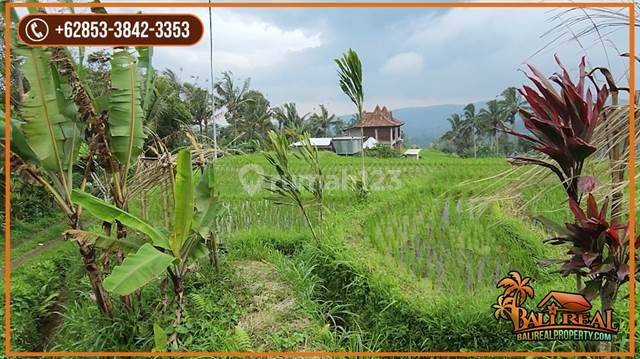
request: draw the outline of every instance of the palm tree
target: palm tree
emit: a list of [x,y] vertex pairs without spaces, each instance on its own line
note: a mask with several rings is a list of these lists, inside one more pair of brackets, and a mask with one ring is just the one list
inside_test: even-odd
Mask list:
[[506,288],[503,295],[506,297],[511,296],[515,297],[515,300],[518,305],[523,305],[527,298],[534,298],[534,292],[533,288],[529,285],[530,279],[529,277],[522,278],[519,272],[513,271],[509,273],[509,276],[504,278],[498,282],[497,286]]
[[[356,106],[357,112],[357,119],[358,121],[362,119],[364,100],[362,65],[357,53],[353,49],[349,49],[341,57],[334,60],[338,68],[339,85],[342,90]],[[362,182],[365,187],[366,185],[366,176],[364,160],[364,143],[362,143],[361,153],[362,167]],[[361,136],[363,142],[364,140],[364,128],[361,126]]]
[[465,106],[463,114],[468,130],[471,134],[473,143],[473,150],[474,158],[477,157],[477,137],[479,133],[480,127],[479,129],[478,116],[476,112],[474,104],[471,103]]
[[470,133],[472,130],[467,121],[463,120],[460,114],[455,113],[450,116],[447,120],[449,121],[451,128],[449,132],[448,137],[453,144],[456,153],[463,155],[467,147],[467,141],[470,136]]
[[211,119],[212,112],[210,99],[210,95],[206,90],[194,85],[186,83],[183,86],[185,101],[188,105],[189,110],[192,116],[194,123],[198,124],[200,131],[200,135],[209,135],[206,126],[205,126],[203,134],[203,125],[207,124],[210,117]]
[[509,87],[502,92],[501,95],[503,98],[500,102],[504,112],[505,118],[505,123],[509,123],[513,129],[513,127],[515,125],[516,117],[520,108],[527,106],[527,103],[521,94],[513,87]]
[[339,121],[335,114],[328,115],[329,113],[325,106],[321,104],[320,107],[320,112],[312,114],[309,118],[309,123],[308,130],[312,136],[320,137],[324,137],[329,135],[333,126]]
[[497,303],[492,306],[494,310],[494,316],[497,320],[504,319],[508,319],[508,315],[511,315],[514,307],[514,297],[502,295],[497,299]]
[[239,130],[243,132],[243,136],[244,140],[250,140],[262,142],[266,142],[268,132],[273,129],[272,116],[272,111],[269,102],[262,93],[256,90],[250,90],[244,96],[243,101],[239,107],[239,115],[238,126]]
[[273,116],[278,123],[278,128],[280,132],[287,130],[292,131],[296,133],[305,128],[305,123],[309,114],[307,113],[301,116],[298,112],[297,108],[295,103],[291,102],[275,108],[272,110]]
[[505,118],[505,113],[499,101],[495,99],[487,102],[487,107],[480,110],[479,115],[478,113],[480,123],[485,134],[492,138],[492,146],[495,152],[499,153],[499,145],[498,132],[500,127],[504,126]]
[[[250,78],[245,79],[239,86],[234,81],[232,71],[226,71],[222,73],[222,79],[214,84],[214,103],[217,108],[224,107],[226,110],[225,119],[232,127],[236,135],[237,133],[237,121],[239,117],[238,111],[240,106],[244,100],[246,94],[250,86]],[[208,121],[205,121],[205,133],[208,129]]]

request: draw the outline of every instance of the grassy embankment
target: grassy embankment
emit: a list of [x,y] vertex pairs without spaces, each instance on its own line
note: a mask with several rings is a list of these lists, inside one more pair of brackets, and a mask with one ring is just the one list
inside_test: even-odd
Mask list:
[[[518,205],[537,195],[553,181],[543,182],[506,200],[493,203],[481,212],[470,211],[476,195],[483,193],[484,182],[473,182],[508,169],[503,159],[461,159],[426,151],[422,160],[367,158],[368,177],[372,190],[366,203],[358,203],[348,185],[348,175],[359,176],[359,159],[324,154],[321,159],[328,177],[327,204],[329,212],[322,244],[311,241],[300,215],[293,208],[277,207],[264,200],[266,192],[260,188],[258,168],[269,171],[261,155],[227,157],[216,164],[218,190],[225,209],[218,228],[225,248],[219,275],[206,262],[187,279],[186,320],[177,330],[186,350],[390,350],[405,351],[542,349],[514,342],[507,323],[495,323],[490,314],[497,292],[494,282],[513,268],[534,279],[536,292],[573,289],[573,280],[563,280],[536,262],[559,252],[541,243],[547,235],[529,216],[543,212],[559,221],[569,215],[561,203],[562,194],[555,190],[541,196],[523,212]],[[43,298],[34,292],[53,284],[49,292],[64,291],[65,316],[44,342],[22,340],[31,334],[18,328],[34,326],[21,314],[14,315],[14,347],[27,350],[39,347],[56,350],[150,350],[153,346],[153,322],[170,329],[170,313],[157,310],[163,296],[155,283],[142,290],[140,304],[132,314],[119,310],[116,320],[101,319],[91,302],[89,287],[73,249],[63,246],[38,258],[37,267],[13,273],[16,289],[29,283],[28,289],[11,293],[17,298]],[[163,219],[158,190],[150,195],[149,217],[161,227]],[[542,348],[573,349],[570,344],[548,343]],[[39,306],[14,304],[14,313]],[[291,166],[304,176],[303,164],[294,160]],[[243,185],[254,186],[255,192],[248,193]],[[51,279],[51,272],[61,273],[59,278]],[[131,204],[134,211],[139,211],[136,203]]]

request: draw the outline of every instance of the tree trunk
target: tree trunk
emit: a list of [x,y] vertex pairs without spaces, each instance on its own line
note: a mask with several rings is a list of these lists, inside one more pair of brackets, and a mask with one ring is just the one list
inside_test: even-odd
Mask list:
[[473,144],[474,154],[474,158],[477,158],[477,136],[475,132],[474,131],[473,138]]
[[112,316],[113,308],[110,298],[103,286],[101,273],[96,263],[95,252],[95,247],[92,245],[88,245],[78,242],[80,254],[82,255],[84,266],[89,278],[96,300],[99,309],[103,314],[107,314],[110,318]]
[[[601,314],[605,317],[605,310],[612,309],[616,299],[618,288],[618,282],[610,280],[607,280],[602,289],[600,293],[601,305]],[[612,352],[612,342],[599,342],[599,352]]]
[[[93,245],[78,241],[79,251],[83,259],[84,267],[89,279],[96,301],[98,308],[102,313],[112,317],[113,307],[109,295],[103,286],[102,279],[102,273],[96,262],[95,246]],[[71,219],[71,227],[74,229],[81,229],[80,221],[78,215],[74,214]]]
[[[172,281],[174,289],[174,293],[176,298],[176,304],[175,315],[173,323],[174,327],[180,326],[182,319],[183,308],[184,302],[184,290],[182,278],[182,274],[180,273],[179,269],[175,268],[177,269],[175,273],[169,268],[169,275]],[[174,331],[169,340],[169,341],[175,349],[178,347],[178,343],[177,332]]]
[[[125,226],[118,222],[116,226],[117,230],[117,237],[119,240],[126,239],[127,235],[127,231]],[[120,296],[122,302],[127,310],[130,311],[133,309],[132,297],[130,295]],[[125,256],[123,251],[121,249],[117,249],[116,254],[116,258],[118,265],[122,264]]]

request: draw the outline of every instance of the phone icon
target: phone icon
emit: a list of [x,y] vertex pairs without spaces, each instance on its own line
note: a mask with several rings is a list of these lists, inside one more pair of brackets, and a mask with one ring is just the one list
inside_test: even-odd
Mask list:
[[49,32],[49,28],[47,23],[43,19],[37,18],[29,20],[25,27],[25,31],[26,37],[30,40],[34,42],[39,42],[44,40],[47,36]]

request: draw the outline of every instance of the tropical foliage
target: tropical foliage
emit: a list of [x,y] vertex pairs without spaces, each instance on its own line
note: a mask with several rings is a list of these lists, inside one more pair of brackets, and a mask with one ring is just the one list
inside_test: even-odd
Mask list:
[[445,152],[454,153],[463,157],[495,156],[516,153],[525,153],[531,148],[526,142],[519,139],[510,140],[503,135],[502,130],[506,128],[512,129],[516,127],[520,118],[518,114],[521,108],[526,108],[523,96],[515,88],[509,87],[501,93],[501,98],[488,101],[483,107],[477,109],[475,104],[467,104],[461,114],[455,113],[448,118],[450,125],[450,130],[443,134],[435,143],[435,147]]

